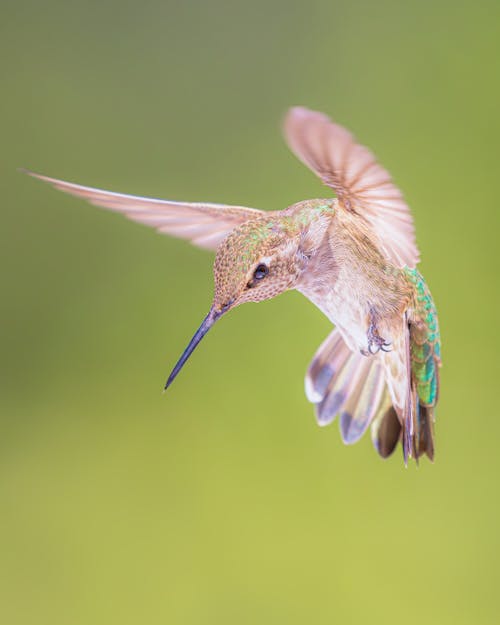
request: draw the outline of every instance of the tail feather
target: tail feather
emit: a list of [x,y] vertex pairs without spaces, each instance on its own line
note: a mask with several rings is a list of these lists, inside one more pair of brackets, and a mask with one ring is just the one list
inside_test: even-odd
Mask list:
[[306,395],[309,401],[316,404],[321,402],[324,398],[333,377],[337,375],[343,367],[349,357],[351,352],[344,341],[339,331],[335,328],[318,349],[309,367],[305,380],[305,389]]
[[418,446],[418,452],[420,456],[426,453],[431,461],[434,459],[434,434],[433,430],[434,422],[434,408],[425,406],[420,406],[420,432]]
[[345,343],[338,329],[334,329],[321,346],[313,359],[306,376],[306,393],[309,400],[315,404],[317,420],[320,425],[328,425],[339,413],[341,435],[345,444],[356,443],[364,433],[376,414],[384,394],[385,382],[384,371],[378,358],[364,356],[358,352],[352,352]]
[[415,415],[412,438],[412,454],[418,462],[419,457],[425,454],[432,460],[434,459],[434,434],[433,430],[434,418],[434,407],[423,405],[420,401],[417,390],[417,386],[412,379],[412,409]]
[[333,375],[327,388],[323,399],[320,403],[316,404],[316,413],[319,425],[326,425],[333,421],[336,415],[344,408],[346,401],[355,394],[361,365],[364,358],[358,353],[349,352],[347,358],[337,374]]
[[413,457],[418,462],[419,458],[426,454],[432,462],[434,458],[434,407],[422,405],[419,401],[417,394],[412,392],[411,403],[411,413],[414,415],[410,421],[403,421],[402,429],[403,452],[406,463],[409,457]]
[[392,403],[391,396],[386,388],[384,398],[379,407],[379,409],[372,423],[371,430],[372,441],[376,450],[382,458],[387,458],[392,454],[397,444],[400,439],[402,427]]
[[[370,425],[373,444],[380,456],[387,459],[401,440],[405,464],[411,456],[416,459],[425,454],[432,460],[434,456],[433,431],[434,407],[423,402],[421,396],[422,376],[417,379],[413,353],[410,347],[410,326],[406,315],[402,320],[400,331],[393,336],[393,348],[392,352],[367,357],[349,349],[338,329],[334,329],[319,348],[308,369],[305,383],[307,397],[315,406],[317,420],[320,425],[328,425],[338,414],[341,435],[345,444],[352,444],[358,441]],[[437,366],[432,373],[436,376]]]
[[384,392],[385,382],[383,370],[378,362],[365,357],[362,365],[358,368],[354,391],[345,404],[340,419],[340,426],[343,443],[350,444],[357,442],[366,430],[376,413]]

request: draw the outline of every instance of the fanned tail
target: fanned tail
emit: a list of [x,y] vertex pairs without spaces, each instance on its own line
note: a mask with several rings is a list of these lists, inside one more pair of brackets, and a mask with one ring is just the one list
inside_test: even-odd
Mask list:
[[333,330],[317,351],[309,367],[305,380],[306,396],[315,406],[317,421],[322,426],[329,424],[338,414],[341,435],[345,444],[357,443],[371,423],[372,441],[378,453],[384,458],[390,456],[401,439],[405,464],[410,457],[417,460],[425,453],[432,461],[434,457],[434,409],[438,395],[440,358],[437,325],[423,323],[420,318],[406,313],[394,334],[390,352],[367,357],[358,352],[351,351],[337,328]]
[[352,444],[359,440],[374,418],[386,394],[384,370],[378,358],[372,357],[367,358],[358,352],[352,352],[347,346],[338,329],[334,329],[317,351],[307,372],[305,385],[307,398],[315,405],[317,420],[320,425],[327,425],[339,414],[340,433],[345,444]]

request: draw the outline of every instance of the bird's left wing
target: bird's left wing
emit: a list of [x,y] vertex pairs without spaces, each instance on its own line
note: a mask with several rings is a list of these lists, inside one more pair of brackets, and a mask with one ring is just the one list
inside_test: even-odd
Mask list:
[[193,203],[173,201],[128,195],[84,186],[60,180],[26,170],[22,170],[27,174],[49,183],[55,188],[75,196],[83,198],[92,204],[122,213],[130,219],[156,228],[159,232],[186,239],[203,248],[215,250],[221,241],[236,227],[244,222],[263,215],[264,211],[251,208],[208,203]]
[[289,112],[285,120],[284,130],[286,139],[291,149],[301,161],[315,172],[325,184],[334,189],[339,200],[339,206],[348,211],[354,212],[366,220],[378,239],[379,245],[388,259],[398,266],[408,266],[413,269],[419,261],[419,254],[415,240],[413,221],[408,207],[400,191],[393,182],[389,174],[377,161],[369,149],[355,142],[353,136],[346,129],[330,120],[326,115],[300,107],[294,107]]

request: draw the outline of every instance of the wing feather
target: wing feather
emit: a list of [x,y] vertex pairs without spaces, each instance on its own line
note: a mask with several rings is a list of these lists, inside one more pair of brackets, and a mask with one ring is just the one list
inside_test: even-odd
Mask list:
[[375,157],[369,149],[356,143],[351,133],[341,126],[331,121],[326,115],[300,107],[294,107],[289,112],[285,121],[285,136],[291,149],[301,161],[314,171],[324,183],[334,189],[342,208],[357,213],[367,221],[380,242],[381,249],[389,260],[399,266],[406,265],[413,269],[419,261],[419,253],[416,245],[413,222],[409,209],[400,191],[394,184],[388,172],[377,162]]
[[222,240],[236,227],[246,221],[264,215],[263,211],[251,208],[209,203],[191,203],[166,200],[122,194],[80,185],[53,178],[26,170],[22,171],[51,185],[55,188],[71,195],[85,199],[94,205],[121,213],[132,220],[156,228],[159,232],[186,239],[203,248],[215,250]]

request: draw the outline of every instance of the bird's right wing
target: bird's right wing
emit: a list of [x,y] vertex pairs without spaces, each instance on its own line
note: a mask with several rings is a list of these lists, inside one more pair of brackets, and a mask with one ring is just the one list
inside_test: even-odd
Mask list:
[[75,196],[83,198],[92,204],[122,213],[130,219],[155,228],[160,232],[189,240],[193,243],[206,249],[215,250],[221,241],[236,227],[246,221],[264,215],[264,211],[251,208],[208,203],[193,203],[173,201],[128,195],[84,186],[60,180],[26,170],[22,170],[27,174],[49,183],[55,188]]
[[357,143],[349,131],[329,119],[326,115],[300,107],[295,107],[290,110],[286,118],[284,127],[286,140],[292,150],[300,160],[317,174],[324,183],[334,189],[339,201],[339,206],[345,210],[356,213],[367,222],[378,239],[379,244],[386,257],[393,263],[401,267],[406,265],[413,269],[419,261],[419,254],[415,240],[413,221],[408,207],[400,191],[393,182],[389,174],[377,161],[369,149]]

